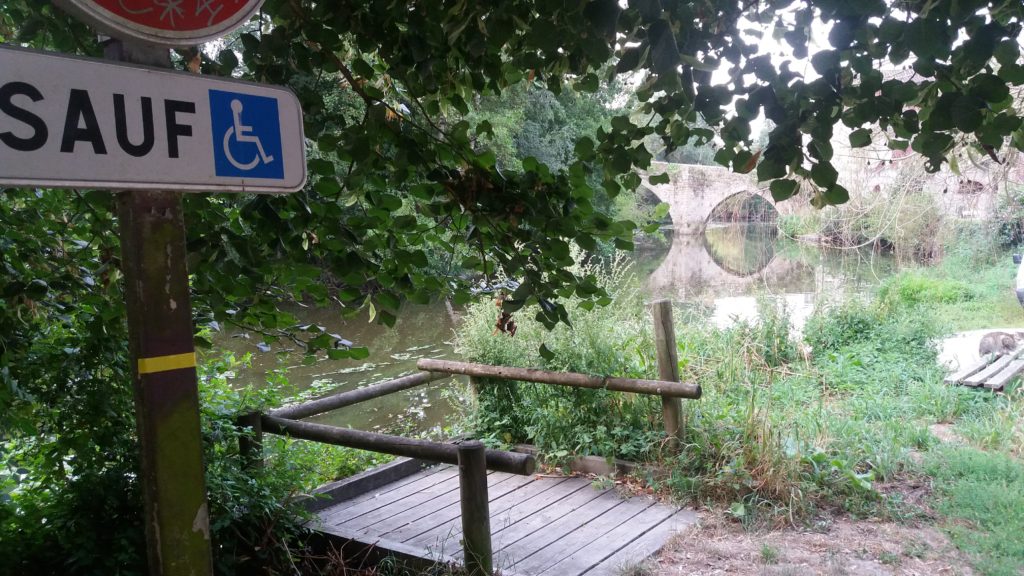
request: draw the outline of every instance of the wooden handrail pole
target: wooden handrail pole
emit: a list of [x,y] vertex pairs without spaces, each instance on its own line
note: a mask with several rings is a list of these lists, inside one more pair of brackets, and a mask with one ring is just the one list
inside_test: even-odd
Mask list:
[[366,387],[331,395],[312,401],[271,410],[269,414],[277,417],[298,420],[370,400],[446,378],[451,375],[439,373],[420,372]]
[[[401,456],[451,464],[459,464],[457,445],[355,430],[302,421],[291,420],[263,414],[261,421],[263,431],[267,433],[286,435],[296,438]],[[495,450],[485,450],[485,465],[487,469],[520,475],[529,475],[534,472],[536,464],[533,455]]]
[[600,376],[568,372],[557,372],[537,369],[500,366],[445,360],[421,358],[417,362],[417,369],[424,371],[464,375],[480,378],[491,378],[496,380],[533,382],[581,388],[600,389],[615,391],[693,399],[699,399],[702,392],[700,386],[690,383],[683,383],[678,381],[648,380],[607,376]]
[[[672,303],[668,300],[658,300],[653,303],[652,312],[654,327],[659,379],[672,382],[679,382],[679,374],[677,348],[672,312]],[[662,410],[665,429],[670,449],[677,449],[682,435],[681,416],[682,407],[680,399],[662,395]]]
[[466,571],[469,576],[491,576],[493,572],[493,564],[488,497],[487,474],[484,444],[476,439],[462,442],[458,446],[464,557]]
[[236,425],[241,433],[238,439],[240,460],[244,469],[260,468],[264,465],[263,450],[263,437],[261,416],[260,412],[251,412],[237,416]]

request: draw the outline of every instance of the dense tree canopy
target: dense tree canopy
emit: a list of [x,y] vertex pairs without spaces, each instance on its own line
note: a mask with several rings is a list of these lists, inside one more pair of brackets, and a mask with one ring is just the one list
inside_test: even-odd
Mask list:
[[[737,2],[683,2],[594,0],[575,2],[327,2],[267,0],[258,19],[202,65],[204,73],[232,74],[293,87],[304,104],[312,178],[307,190],[285,198],[196,196],[188,200],[195,287],[207,314],[274,329],[282,324],[263,304],[282,296],[326,297],[321,270],[340,288],[332,294],[352,310],[368,304],[382,321],[391,321],[401,299],[424,300],[443,293],[466,294],[454,271],[504,272],[525,280],[509,306],[538,302],[547,323],[565,318],[556,297],[571,294],[601,298],[592,280],[568,273],[570,242],[589,249],[602,239],[628,248],[635,224],[615,221],[594,206],[595,182],[611,197],[640,183],[634,170],[647,168],[652,157],[643,138],[659,137],[668,149],[720,140],[715,160],[740,172],[754,171],[780,201],[796,193],[801,179],[813,183],[815,205],[842,203],[848,197],[831,163],[833,131],[840,123],[852,129],[851,145],[867,145],[876,125],[891,148],[919,151],[936,170],[956,143],[963,139],[992,153],[1008,143],[1024,148],[1021,119],[1011,105],[1010,88],[1024,83],[1019,41],[1023,8],[1017,1],[848,2],[840,0]],[[538,151],[512,169],[503,168],[488,141],[495,124],[473,112],[482,99],[528,83],[544,86],[557,96],[566,86],[590,93],[626,74],[636,85],[640,111],[657,120],[639,125],[624,111],[591,136],[578,137],[572,151]],[[98,50],[90,32],[46,3],[14,0],[0,11],[0,39],[92,55]],[[754,143],[750,122],[762,115],[773,127],[763,148]],[[910,65],[914,73],[888,77],[883,68]],[[827,35],[828,46],[815,47],[813,37]],[[776,54],[765,53],[761,45],[776,46]],[[811,69],[795,63],[809,58]]]

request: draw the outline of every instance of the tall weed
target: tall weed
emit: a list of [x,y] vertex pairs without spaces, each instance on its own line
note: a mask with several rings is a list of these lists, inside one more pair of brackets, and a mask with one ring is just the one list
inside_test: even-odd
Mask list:
[[[656,361],[650,320],[626,271],[626,262],[618,257],[605,267],[585,263],[582,272],[593,276],[614,298],[610,305],[587,310],[578,306],[579,300],[570,297],[565,304],[570,313],[571,326],[562,324],[549,331],[525,308],[514,316],[519,329],[513,337],[493,331],[498,310],[492,301],[482,301],[470,307],[457,337],[457,350],[468,360],[490,364],[638,378],[656,377]],[[549,457],[562,458],[572,455],[594,455],[640,459],[650,458],[660,444],[660,400],[647,396],[528,383],[481,381],[479,387],[476,426],[478,433],[497,443],[533,442]]]

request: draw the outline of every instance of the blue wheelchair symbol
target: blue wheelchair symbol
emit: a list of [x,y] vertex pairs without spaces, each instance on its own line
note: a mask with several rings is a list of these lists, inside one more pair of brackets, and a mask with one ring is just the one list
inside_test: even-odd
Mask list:
[[216,176],[249,178],[284,179],[284,170],[281,149],[281,136],[277,101],[273,98],[210,89],[209,94],[213,140],[215,170]]

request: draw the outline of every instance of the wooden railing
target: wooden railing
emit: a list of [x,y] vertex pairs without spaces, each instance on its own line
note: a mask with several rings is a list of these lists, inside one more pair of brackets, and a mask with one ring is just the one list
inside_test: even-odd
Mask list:
[[536,464],[534,455],[486,449],[481,442],[474,440],[446,443],[415,439],[300,421],[305,418],[457,375],[511,381],[522,381],[580,388],[601,389],[661,396],[666,434],[675,443],[680,431],[680,398],[699,399],[702,393],[699,385],[679,382],[670,301],[657,301],[653,306],[660,381],[611,377],[430,359],[422,359],[417,362],[418,373],[375,385],[261,413],[246,414],[238,419],[238,425],[249,432],[240,438],[240,452],[244,462],[251,466],[262,466],[262,434],[267,433],[459,466],[464,556],[468,575],[477,576],[493,574],[493,567],[486,473],[487,469],[522,475],[533,474]]

